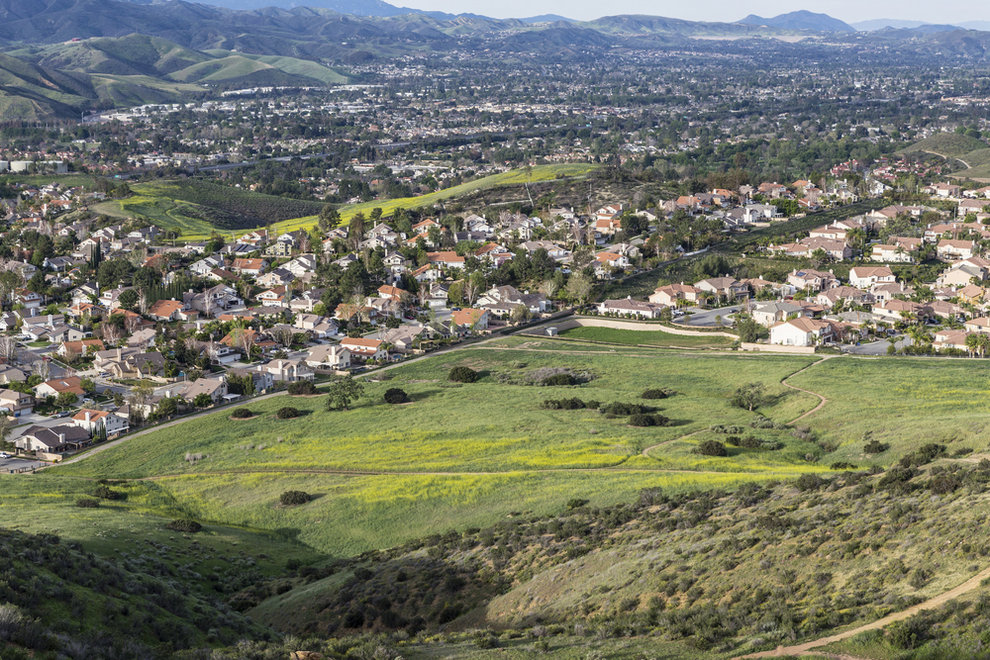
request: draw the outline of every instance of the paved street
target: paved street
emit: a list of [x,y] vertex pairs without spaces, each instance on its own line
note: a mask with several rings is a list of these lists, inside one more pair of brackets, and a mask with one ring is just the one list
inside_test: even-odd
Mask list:
[[685,310],[685,312],[690,312],[690,317],[682,317],[676,320],[677,324],[699,327],[717,327],[716,317],[721,317],[722,325],[726,327],[731,327],[732,323],[731,315],[743,309],[741,305],[732,306],[714,309],[708,309],[690,308]]
[[[853,346],[843,346],[842,349],[844,353],[855,355],[876,356],[883,355],[887,355],[888,346],[890,345],[890,340],[885,339],[877,341]],[[897,349],[912,345],[912,340],[910,337],[904,336],[892,338]]]

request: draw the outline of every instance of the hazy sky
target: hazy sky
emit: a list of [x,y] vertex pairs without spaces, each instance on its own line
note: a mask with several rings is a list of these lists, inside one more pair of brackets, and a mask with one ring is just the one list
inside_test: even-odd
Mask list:
[[606,2],[591,0],[392,0],[392,4],[420,9],[445,11],[452,13],[476,13],[499,18],[522,17],[551,13],[583,20],[618,14],[644,14],[706,21],[733,22],[751,13],[763,16],[771,16],[799,9],[825,13],[848,22],[879,18],[894,18],[946,23],[973,20],[990,20],[990,5],[966,0],[946,0],[936,3],[908,0],[820,0],[812,6],[802,6],[782,0],[746,0],[742,2],[730,2],[726,0],[695,0],[688,2],[637,0],[613,0]]

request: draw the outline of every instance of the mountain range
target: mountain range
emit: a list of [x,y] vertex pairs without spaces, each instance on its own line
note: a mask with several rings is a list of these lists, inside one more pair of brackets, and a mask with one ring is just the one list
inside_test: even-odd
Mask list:
[[[558,58],[597,56],[609,48],[654,49],[686,44],[693,40],[760,38],[771,48],[775,37],[812,44],[837,40],[866,44],[852,26],[824,14],[800,11],[769,18],[751,15],[737,22],[701,22],[646,15],[607,16],[591,21],[574,21],[553,14],[522,19],[497,19],[471,14],[456,15],[402,9],[380,0],[205,0],[237,6],[278,3],[286,6],[242,10],[178,0],[0,0],[0,51],[7,53],[0,65],[0,109],[5,120],[78,116],[79,110],[167,100],[208,93],[210,87],[273,85],[325,85],[347,80],[336,68],[423,52],[446,52],[453,48],[530,53]],[[990,33],[964,30],[953,26],[900,26],[894,23],[870,33],[870,44],[883,40],[896,48],[980,61],[990,60]],[[302,1],[323,7],[287,7]]]

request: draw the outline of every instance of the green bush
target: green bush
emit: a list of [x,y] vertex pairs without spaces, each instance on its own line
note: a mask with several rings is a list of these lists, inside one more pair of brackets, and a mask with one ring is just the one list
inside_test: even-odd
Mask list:
[[635,414],[630,417],[629,424],[633,426],[642,427],[667,426],[670,422],[669,418],[659,414],[640,414]]
[[479,376],[475,370],[465,366],[458,366],[451,369],[448,375],[449,382],[472,383],[477,381]]
[[544,386],[569,386],[577,384],[577,380],[571,373],[560,373],[549,376],[540,382]]
[[284,491],[280,496],[280,503],[284,506],[290,506],[301,505],[309,502],[313,499],[310,494],[303,491],[296,490]]
[[202,527],[201,524],[194,520],[188,519],[176,519],[167,524],[166,527],[171,530],[183,533],[195,533],[201,531]]
[[287,387],[287,392],[291,395],[309,395],[316,394],[317,392],[315,384],[311,381],[307,380],[292,382]]
[[615,416],[621,416],[643,414],[652,412],[656,409],[644,405],[618,402],[613,402],[603,406],[599,409],[603,414]]
[[399,388],[389,388],[384,394],[384,402],[391,404],[400,404],[409,402],[410,400],[406,392]]
[[641,398],[646,399],[666,399],[674,394],[673,390],[666,388],[654,388],[652,389],[648,389],[642,393]]
[[696,449],[696,452],[702,455],[708,456],[723,457],[728,455],[726,448],[722,443],[714,440],[705,440],[700,443]]
[[92,496],[96,498],[108,500],[126,500],[126,494],[120,491],[111,490],[107,485],[100,485],[92,492]]
[[242,407],[238,407],[232,411],[231,416],[236,419],[245,419],[254,416],[254,413],[250,409]]
[[886,443],[882,443],[876,440],[871,440],[864,445],[864,452],[868,454],[877,454],[882,453],[888,449],[889,449],[890,445]]
[[87,498],[79,498],[76,502],[76,506],[82,508],[99,508],[99,500],[95,499]]
[[300,412],[297,408],[287,406],[279,409],[276,413],[276,417],[279,419],[288,419],[295,418],[300,416]]

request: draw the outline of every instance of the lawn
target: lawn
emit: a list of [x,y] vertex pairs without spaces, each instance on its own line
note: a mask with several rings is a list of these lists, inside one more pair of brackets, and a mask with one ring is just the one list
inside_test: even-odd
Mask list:
[[561,332],[560,336],[569,339],[574,339],[613,344],[630,345],[643,345],[682,348],[728,347],[734,341],[727,337],[717,335],[709,336],[701,336],[679,335],[663,331],[658,327],[649,328],[645,326],[642,331],[638,330],[618,329],[598,327],[575,327]]
[[[249,404],[256,418],[233,422],[225,411],[136,438],[78,463],[53,469],[50,474],[80,477],[143,479],[154,488],[158,499],[200,520],[273,532],[340,556],[393,545],[428,533],[491,524],[515,512],[554,513],[575,498],[606,504],[627,501],[643,488],[659,486],[669,490],[729,487],[748,481],[792,476],[828,468],[806,458],[821,453],[816,446],[778,431],[752,430],[759,437],[782,436],[788,448],[776,451],[740,450],[720,459],[693,454],[697,441],[681,437],[719,423],[747,425],[758,415],[729,405],[728,396],[740,384],[760,380],[777,398],[761,412],[782,423],[815,406],[815,398],[782,387],[779,380],[813,362],[813,358],[694,354],[614,347],[593,351],[575,342],[514,339],[442,355],[394,369],[387,380],[366,383],[364,396],[349,411],[324,412],[324,398],[277,398]],[[575,398],[653,405],[674,421],[669,428],[629,426],[627,417],[609,418],[595,410],[548,410],[541,407],[543,399]],[[583,386],[551,387],[523,384],[537,369],[563,367],[595,377]],[[279,493],[294,488],[319,496],[304,507],[282,508],[277,505]],[[471,366],[484,374],[476,384],[448,383],[447,371],[457,365]],[[409,405],[389,406],[381,398],[389,387],[402,387],[414,399]],[[678,392],[668,400],[640,400],[643,390],[660,385]],[[289,404],[306,413],[295,420],[275,420],[274,411]],[[203,454],[201,461],[186,461],[187,454]]]

